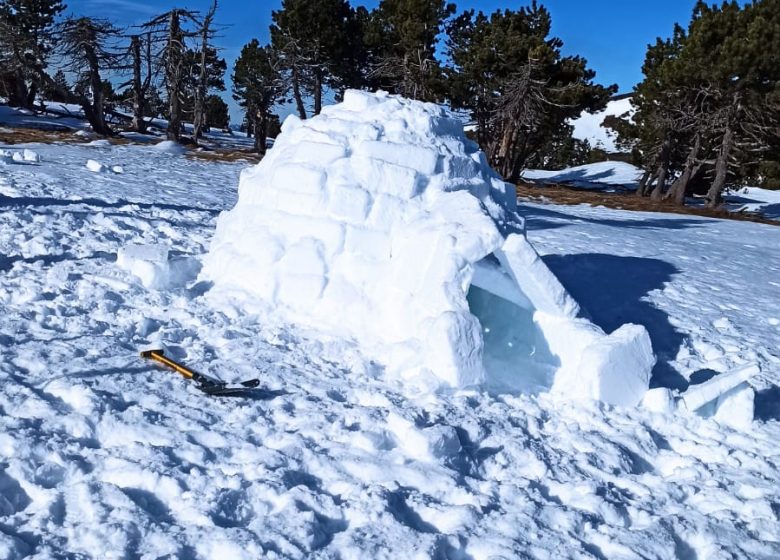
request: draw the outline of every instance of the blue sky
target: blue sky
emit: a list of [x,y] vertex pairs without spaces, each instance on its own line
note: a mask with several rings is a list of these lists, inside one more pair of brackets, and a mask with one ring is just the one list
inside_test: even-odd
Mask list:
[[[597,74],[597,81],[604,84],[618,83],[621,93],[630,91],[641,78],[641,68],[647,44],[653,42],[657,36],[669,36],[675,22],[686,24],[689,19],[695,0],[592,0],[585,2],[578,0],[545,0],[540,2],[551,11],[553,22],[553,33],[564,41],[564,53],[583,55]],[[242,46],[254,37],[267,42],[272,10],[280,8],[281,0],[220,0],[217,21],[226,27],[218,40],[230,69]],[[138,23],[175,5],[195,10],[206,10],[211,0],[184,0],[175,4],[168,0],[67,0],[68,12],[108,18],[124,25]],[[471,8],[488,12],[505,8],[515,9],[531,2],[501,0],[462,0],[457,3],[459,10]],[[231,106],[231,116],[234,123],[240,121],[240,112],[227,91],[224,96]],[[370,8],[377,6],[378,0],[361,2],[354,0],[353,5],[362,4]]]

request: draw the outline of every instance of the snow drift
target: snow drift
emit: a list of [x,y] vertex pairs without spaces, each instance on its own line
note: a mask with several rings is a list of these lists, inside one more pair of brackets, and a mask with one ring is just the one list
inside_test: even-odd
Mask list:
[[210,251],[204,262],[203,277],[215,283],[215,292],[262,304],[286,320],[358,341],[365,352],[385,365],[388,371],[405,379],[427,380],[454,387],[484,386],[497,391],[549,391],[568,396],[600,399],[617,404],[637,404],[647,389],[654,358],[646,330],[629,324],[609,335],[579,315],[578,307],[525,238],[523,221],[516,213],[516,193],[491,170],[482,152],[463,133],[462,124],[441,107],[380,93],[347,91],[343,103],[325,108],[321,115],[305,121],[289,116],[274,146],[260,164],[242,173],[237,206],[220,216]]

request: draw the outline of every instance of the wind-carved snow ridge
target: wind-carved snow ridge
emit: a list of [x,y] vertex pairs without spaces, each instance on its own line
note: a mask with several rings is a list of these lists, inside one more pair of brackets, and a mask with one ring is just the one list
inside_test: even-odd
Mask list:
[[364,351],[385,365],[389,374],[428,388],[484,386],[497,391],[551,391],[565,396],[601,399],[618,405],[638,404],[647,389],[654,358],[645,328],[626,324],[610,335],[578,315],[578,307],[525,238],[523,221],[516,213],[516,192],[491,170],[482,151],[463,134],[462,124],[441,107],[389,95],[347,91],[343,103],[325,108],[321,115],[305,121],[289,116],[275,145],[260,164],[242,173],[237,206],[220,216],[211,249],[204,262],[203,277],[215,283],[214,297],[225,294],[265,305],[282,319],[357,341]]

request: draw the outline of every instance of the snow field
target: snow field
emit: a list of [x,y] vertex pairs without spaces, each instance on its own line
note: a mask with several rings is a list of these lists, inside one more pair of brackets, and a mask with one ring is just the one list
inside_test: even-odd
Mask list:
[[[598,326],[609,332],[628,321],[646,326],[659,359],[653,371],[656,384],[680,387],[755,361],[763,373],[749,380],[755,391],[756,421],[736,429],[720,419],[583,402],[563,402],[546,395],[492,396],[481,391],[412,392],[407,383],[382,376],[380,367],[341,341],[289,326],[272,316],[212,305],[203,295],[209,287],[193,279],[161,289],[147,289],[134,271],[118,267],[118,253],[149,262],[150,258],[131,246],[167,245],[169,266],[177,258],[203,258],[213,235],[217,212],[233,206],[240,165],[203,163],[137,146],[96,147],[55,145],[29,147],[41,155],[39,164],[9,164],[0,174],[0,557],[44,559],[77,557],[114,558],[397,558],[777,558],[780,554],[779,510],[780,320],[778,229],[765,225],[593,208],[521,204],[531,240],[547,265]],[[249,400],[210,400],[178,376],[137,358],[139,349],[160,346],[194,368],[227,381],[260,376],[264,389]],[[84,165],[89,158],[126,168],[123,175],[90,173]]]
[[[305,121],[289,116],[274,146],[259,165],[242,173],[237,206],[220,217],[202,277],[217,287],[210,296],[216,307],[225,292],[233,302],[238,289],[246,292],[242,306],[263,304],[288,321],[354,340],[386,367],[389,374],[429,390],[440,385],[459,388],[483,385],[499,390],[549,390],[567,398],[593,398],[624,405],[638,404],[647,388],[654,359],[649,338],[641,326],[624,326],[608,337],[600,328],[576,317],[579,310],[524,237],[522,220],[517,216],[514,188],[499,179],[475,144],[466,138],[459,121],[440,107],[391,96],[349,90],[341,104],[325,108],[321,115]],[[478,289],[499,295],[488,302],[469,294],[476,268],[493,272],[480,275]],[[481,322],[476,310],[490,315],[491,326]]]

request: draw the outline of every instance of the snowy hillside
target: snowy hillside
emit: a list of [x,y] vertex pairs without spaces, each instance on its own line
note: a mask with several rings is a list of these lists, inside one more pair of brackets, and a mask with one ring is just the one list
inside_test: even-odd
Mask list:
[[553,171],[545,170],[526,170],[523,174],[523,179],[539,183],[563,184],[586,189],[603,189],[607,187],[621,187],[635,191],[641,178],[643,171],[635,166],[628,163],[617,161],[606,161]]
[[[211,286],[195,279],[215,230],[217,214],[235,205],[240,164],[205,163],[152,147],[93,145],[26,146],[0,146],[23,154],[0,162],[0,449],[0,558],[358,558],[777,558],[780,554],[780,450],[780,280],[780,229],[772,226],[672,215],[635,213],[582,206],[522,205],[532,243],[597,325],[609,331],[628,321],[646,326],[658,357],[653,382],[681,389],[750,362],[758,364],[755,422],[733,413],[713,419],[681,412],[668,414],[588,403],[563,403],[544,395],[492,395],[475,390],[424,394],[382,376],[376,364],[342,341],[288,328],[272,315],[249,315],[237,307],[214,307],[204,296]],[[230,381],[258,377],[262,387],[249,398],[220,400],[204,395],[179,376],[140,360],[137,350],[157,346],[204,373]],[[166,245],[170,259],[149,275],[116,256],[131,245]]]
[[573,137],[582,140],[588,140],[593,147],[602,149],[609,153],[613,153],[619,151],[616,145],[616,135],[612,130],[601,126],[606,116],[619,116],[632,111],[631,100],[629,96],[621,99],[617,99],[609,101],[605,109],[596,113],[583,112],[581,116],[570,123],[574,126]]

